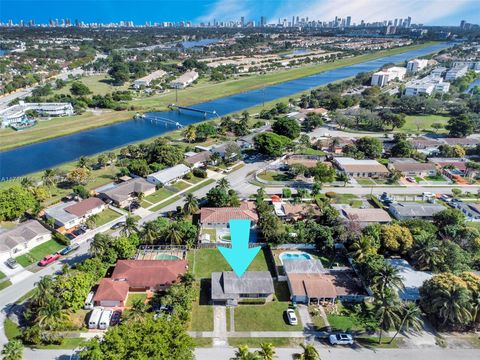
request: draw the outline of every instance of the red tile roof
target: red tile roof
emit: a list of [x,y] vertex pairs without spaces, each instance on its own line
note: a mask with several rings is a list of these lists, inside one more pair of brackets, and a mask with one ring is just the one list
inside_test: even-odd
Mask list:
[[107,301],[124,301],[128,295],[129,287],[128,282],[124,281],[115,281],[109,278],[105,278],[101,280],[97,290],[93,299],[94,302]]
[[227,223],[231,220],[250,220],[253,222],[258,222],[258,216],[255,210],[255,206],[253,202],[242,202],[240,207],[207,208],[202,208],[200,212],[200,223],[221,224]]
[[151,288],[174,283],[178,280],[180,276],[186,272],[187,268],[187,264],[186,260],[119,260],[116,265],[112,275],[112,279],[125,279],[131,288]]
[[100,199],[95,197],[91,197],[89,198],[81,201],[65,208],[63,209],[67,212],[80,217],[84,216],[87,212],[91,210],[99,207],[106,204]]

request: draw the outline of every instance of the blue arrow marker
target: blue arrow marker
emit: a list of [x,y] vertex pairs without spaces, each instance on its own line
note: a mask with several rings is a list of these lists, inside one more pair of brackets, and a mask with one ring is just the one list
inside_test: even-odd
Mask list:
[[218,247],[218,249],[229,264],[237,276],[241,277],[245,272],[261,248],[262,247],[257,247],[249,248],[250,226],[250,220],[230,220],[230,225],[231,240],[232,248]]

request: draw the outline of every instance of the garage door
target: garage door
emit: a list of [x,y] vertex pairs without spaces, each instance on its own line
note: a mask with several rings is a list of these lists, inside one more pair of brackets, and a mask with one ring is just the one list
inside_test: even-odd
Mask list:
[[118,301],[101,301],[100,304],[100,306],[109,307],[116,307],[120,305],[120,302]]

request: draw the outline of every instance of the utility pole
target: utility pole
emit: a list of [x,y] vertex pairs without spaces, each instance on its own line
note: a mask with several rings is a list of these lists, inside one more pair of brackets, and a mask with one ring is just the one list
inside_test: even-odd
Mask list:
[[178,89],[179,88],[175,87],[176,93],[176,103],[178,106]]

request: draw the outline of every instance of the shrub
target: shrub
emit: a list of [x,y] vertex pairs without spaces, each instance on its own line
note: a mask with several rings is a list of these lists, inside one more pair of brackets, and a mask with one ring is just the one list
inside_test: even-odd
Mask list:
[[186,180],[188,180],[192,178],[192,174],[191,172],[186,174],[185,174],[183,178]]
[[326,197],[331,198],[335,198],[337,194],[335,193],[337,192],[329,191],[331,192],[326,192],[325,195]]
[[60,233],[55,233],[54,236],[53,236],[56,241],[64,245],[69,246],[71,242],[69,238],[64,235]]
[[200,178],[206,178],[207,176],[207,171],[203,169],[199,168],[195,168],[194,170],[193,168],[193,175]]

